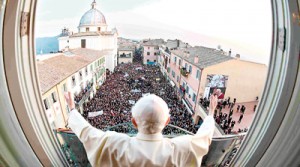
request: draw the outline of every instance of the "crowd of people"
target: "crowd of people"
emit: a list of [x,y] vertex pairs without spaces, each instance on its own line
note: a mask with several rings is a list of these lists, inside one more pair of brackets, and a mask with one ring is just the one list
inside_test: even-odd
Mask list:
[[[157,66],[142,65],[141,63],[137,62],[135,63],[121,64],[116,67],[114,72],[106,76],[106,80],[97,91],[95,95],[90,101],[83,104],[83,115],[93,126],[104,130],[108,128],[119,124],[126,123],[131,121],[131,109],[137,100],[148,94],[156,94],[166,101],[170,109],[170,124],[180,127],[195,134],[198,128],[193,122],[192,115],[187,110],[183,103],[177,98],[176,91],[164,77]],[[130,133],[132,130],[124,125],[115,127],[113,130],[125,133]],[[178,129],[176,130],[171,127],[167,127],[163,130],[163,134],[173,134],[180,133]],[[88,117],[88,112],[96,112],[101,110],[103,114],[95,117]]]
[[[215,111],[214,116],[216,122],[221,128],[224,132],[226,134],[231,134],[243,132],[247,132],[248,129],[247,128],[243,129],[239,129],[238,131],[233,131],[234,125],[235,127],[236,122],[232,117],[236,103],[236,102],[237,99],[235,97],[231,103],[230,98],[229,96],[228,98],[224,100],[220,100],[218,103],[217,108]],[[237,110],[235,111],[240,113],[239,121],[238,119],[237,123],[241,123],[242,120],[245,112],[246,111],[246,107],[243,105],[237,105],[236,109]],[[200,100],[199,102],[203,107],[205,109],[209,107],[209,100],[206,98],[200,98]],[[221,112],[223,111],[221,110],[224,109],[227,107],[229,110],[229,114]],[[254,107],[254,112],[256,108],[256,104]]]

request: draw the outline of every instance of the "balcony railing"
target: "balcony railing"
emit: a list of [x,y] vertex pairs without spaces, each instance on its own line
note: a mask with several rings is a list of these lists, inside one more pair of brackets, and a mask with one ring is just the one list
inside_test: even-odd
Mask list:
[[122,54],[118,57],[123,58],[131,58],[132,57],[131,53],[129,54]]
[[91,166],[88,160],[86,152],[83,145],[79,139],[71,130],[65,129],[59,129],[54,131],[55,135],[56,134],[57,139],[66,158],[69,163],[69,166],[74,167],[84,166],[91,167]]
[[162,53],[168,57],[170,57],[171,53],[171,51],[165,47],[161,47],[160,50]]
[[[237,152],[246,134],[245,132],[241,134],[233,135],[227,135],[219,137],[213,137],[213,139],[209,149],[209,152],[203,157],[201,166],[230,166],[231,161]],[[60,130],[62,129],[54,131],[56,135],[62,149],[67,159],[71,166],[91,166],[87,158],[86,152],[83,145],[78,138],[72,131],[68,130]],[[129,136],[135,136],[138,130],[134,130],[132,123],[124,123],[118,125],[107,128],[106,130],[115,130],[119,131],[126,130]],[[183,129],[173,125],[169,125],[173,130],[177,130],[177,133],[169,134],[163,136],[167,138],[171,138],[187,134],[191,135],[195,135],[194,134]]]
[[85,101],[87,100],[90,95],[91,89],[92,91],[93,83],[91,82],[87,84],[86,88],[82,90],[79,94],[80,95],[75,95],[75,99],[74,97],[77,106],[81,106],[84,102]]
[[171,54],[171,52],[168,48],[164,50],[166,51],[164,52],[168,52],[166,53]]
[[189,73],[189,71],[185,70],[187,69],[183,67],[183,68],[180,69],[181,75],[185,76],[183,77],[188,77]]

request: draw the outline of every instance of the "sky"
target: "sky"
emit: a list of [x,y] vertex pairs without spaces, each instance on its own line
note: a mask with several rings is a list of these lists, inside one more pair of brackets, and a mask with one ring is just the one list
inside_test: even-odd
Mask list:
[[[98,9],[105,15],[108,25],[112,28],[116,27],[120,35],[118,36],[133,39],[157,38],[170,39],[179,39],[192,45],[193,46],[198,45],[215,48],[219,45],[227,52],[230,48],[233,54],[239,53],[242,59],[261,63],[268,64],[270,53],[272,38],[272,14],[270,1],[264,0],[96,0]],[[36,37],[46,37],[58,35],[63,27],[68,27],[72,32],[77,32],[77,27],[82,15],[91,8],[92,0],[39,0],[36,15]]]

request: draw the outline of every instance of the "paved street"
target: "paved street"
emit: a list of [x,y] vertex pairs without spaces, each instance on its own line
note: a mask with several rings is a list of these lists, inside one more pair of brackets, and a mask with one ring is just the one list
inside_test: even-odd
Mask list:
[[[258,104],[258,101],[252,101],[254,102],[240,103],[236,103],[234,107],[234,110],[232,118],[236,121],[236,123],[234,127],[233,131],[238,131],[239,127],[240,129],[249,128],[253,120],[255,113],[253,110],[254,106]],[[242,106],[243,104],[246,108],[243,119],[242,119],[241,123],[238,123],[239,118],[241,114],[241,112],[237,112],[237,107],[238,105]],[[229,108],[226,106],[225,110],[223,107],[222,112],[222,113],[226,113],[229,114]]]

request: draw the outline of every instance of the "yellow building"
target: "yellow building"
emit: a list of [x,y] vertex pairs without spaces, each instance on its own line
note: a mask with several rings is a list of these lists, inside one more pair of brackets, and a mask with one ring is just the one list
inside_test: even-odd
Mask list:
[[53,128],[64,128],[66,124],[67,119],[69,110],[66,104],[64,97],[65,92],[69,91],[75,95],[79,94],[84,89],[88,90],[81,100],[77,103],[77,107],[82,110],[82,103],[92,97],[96,92],[96,87],[100,86],[105,80],[106,75],[105,72],[105,56],[110,50],[100,51],[95,50],[78,48],[62,53],[47,55],[41,57],[37,59],[38,72],[43,102],[48,120],[52,127]]
[[264,64],[257,63],[241,60],[238,58],[220,63],[204,68],[202,72],[200,87],[200,92],[199,90],[200,96],[205,96],[205,88],[210,87],[215,85],[209,86],[209,79],[208,81],[209,76],[216,75],[226,76],[225,80],[225,86],[226,90],[224,99],[225,98],[231,97],[231,101],[235,97],[239,103],[244,102],[248,102],[255,101],[257,96],[258,97],[261,95],[263,90],[267,75],[267,66]]
[[183,48],[176,47],[176,49],[170,50],[163,46],[160,49],[161,53],[158,62],[161,68],[161,70],[170,82],[177,90],[179,95],[191,113],[196,112],[197,105],[199,105],[200,98],[208,98],[214,89],[220,89],[223,95],[218,98],[221,100],[226,100],[229,96],[232,102],[235,97],[237,103],[250,102],[255,101],[257,97],[261,96],[265,83],[267,72],[267,65],[241,60],[239,55],[232,57],[231,55],[216,49],[199,46]]

